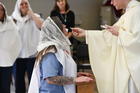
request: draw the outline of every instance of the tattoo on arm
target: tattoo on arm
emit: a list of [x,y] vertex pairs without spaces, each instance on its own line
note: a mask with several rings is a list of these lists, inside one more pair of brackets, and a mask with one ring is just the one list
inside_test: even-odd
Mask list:
[[63,85],[74,84],[75,82],[74,78],[72,77],[58,76],[54,76],[56,77],[50,77],[46,79],[49,84]]

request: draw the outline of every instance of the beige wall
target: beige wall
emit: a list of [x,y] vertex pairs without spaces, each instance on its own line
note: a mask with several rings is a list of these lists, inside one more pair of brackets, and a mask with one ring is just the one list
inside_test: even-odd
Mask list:
[[[100,18],[99,13],[100,13],[100,9],[101,1],[103,0],[68,0],[69,4],[70,4],[71,10],[73,10],[75,12],[76,18],[76,24],[81,24],[81,28],[82,27],[86,29],[98,29],[99,27],[100,22]],[[52,9],[54,4],[54,0],[29,0],[32,8],[35,11],[33,12],[42,13],[45,18],[47,17]],[[13,11],[16,0],[1,0],[5,5],[8,11],[9,16],[12,12]]]

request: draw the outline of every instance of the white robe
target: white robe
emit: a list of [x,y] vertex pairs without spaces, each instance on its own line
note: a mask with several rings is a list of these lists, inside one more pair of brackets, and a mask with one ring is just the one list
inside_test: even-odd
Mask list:
[[[15,9],[12,15],[12,18],[16,20],[17,21],[16,24],[18,28],[21,39],[22,44],[22,48],[19,56],[21,58],[27,58],[32,56],[34,57],[37,52],[37,47],[39,43],[40,39],[40,31],[37,27],[35,23],[28,15],[24,17],[21,17],[21,14],[19,10],[20,8],[20,4],[22,0],[17,0],[15,7]],[[28,3],[29,7],[30,11],[31,9],[30,5],[28,1],[29,0],[24,0]],[[36,14],[38,17],[40,16]]]
[[3,23],[1,21],[0,24],[0,67],[9,67],[13,65],[15,61],[19,54],[21,47],[21,41],[19,36],[18,31],[15,24],[14,23],[12,19],[8,16],[5,8],[3,4],[1,2],[0,5],[2,5],[3,6],[6,13],[6,18]]
[[100,93],[140,93],[140,45],[140,3],[134,0],[133,0],[129,2],[129,3],[125,13],[119,20],[116,24],[113,24],[120,27],[119,32],[119,36],[117,37],[113,35],[109,32],[104,30],[102,31],[96,30],[92,30],[86,31],[86,41],[89,47],[90,62],[94,73],[96,78],[97,85],[99,92]]

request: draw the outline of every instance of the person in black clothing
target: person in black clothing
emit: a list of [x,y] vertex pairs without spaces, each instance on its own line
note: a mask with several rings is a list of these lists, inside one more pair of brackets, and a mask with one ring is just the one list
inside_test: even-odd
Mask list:
[[54,17],[55,16],[59,17],[59,18],[67,29],[68,29],[67,32],[67,36],[70,40],[73,45],[73,40],[74,38],[72,36],[72,32],[71,28],[75,26],[75,16],[74,12],[69,9],[69,5],[67,1],[68,0],[55,0],[55,4],[54,8],[51,12],[51,15],[49,16]]

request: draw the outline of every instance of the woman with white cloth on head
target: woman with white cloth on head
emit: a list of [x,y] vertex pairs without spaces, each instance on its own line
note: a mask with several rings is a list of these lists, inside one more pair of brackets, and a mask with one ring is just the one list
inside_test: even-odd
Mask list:
[[[72,58],[70,54],[70,47],[69,49],[70,42],[69,40],[63,33],[65,29],[63,27],[61,23],[60,25],[60,21],[57,17],[53,18],[48,17],[44,23],[42,28],[41,35],[42,35],[41,40],[42,40],[39,45],[38,48],[38,53],[36,62],[33,73],[28,93],[76,93],[75,88],[75,83],[85,82],[89,82],[93,80],[94,79],[90,78],[91,74],[85,73],[79,74],[78,76],[80,77],[77,77],[77,71],[76,64]],[[83,75],[85,76],[82,76]]]
[[0,4],[0,92],[3,93],[10,93],[10,89],[11,77],[12,67],[15,61],[19,54],[21,46],[21,43],[19,35],[15,24],[14,23],[12,19],[10,19],[6,12],[6,10],[3,4],[1,2]]
[[13,20],[14,20],[18,28],[22,43],[22,50],[21,48],[20,54],[17,60],[16,61],[16,93],[25,93],[26,89],[25,88],[25,73],[27,70],[28,79],[30,83],[30,80],[34,64],[35,60],[35,55],[37,52],[37,50],[36,49],[39,42],[40,34],[40,30],[43,22],[42,21],[42,20],[37,14],[33,13],[33,12],[28,1],[29,0],[17,0],[15,7],[15,9],[12,15]]

